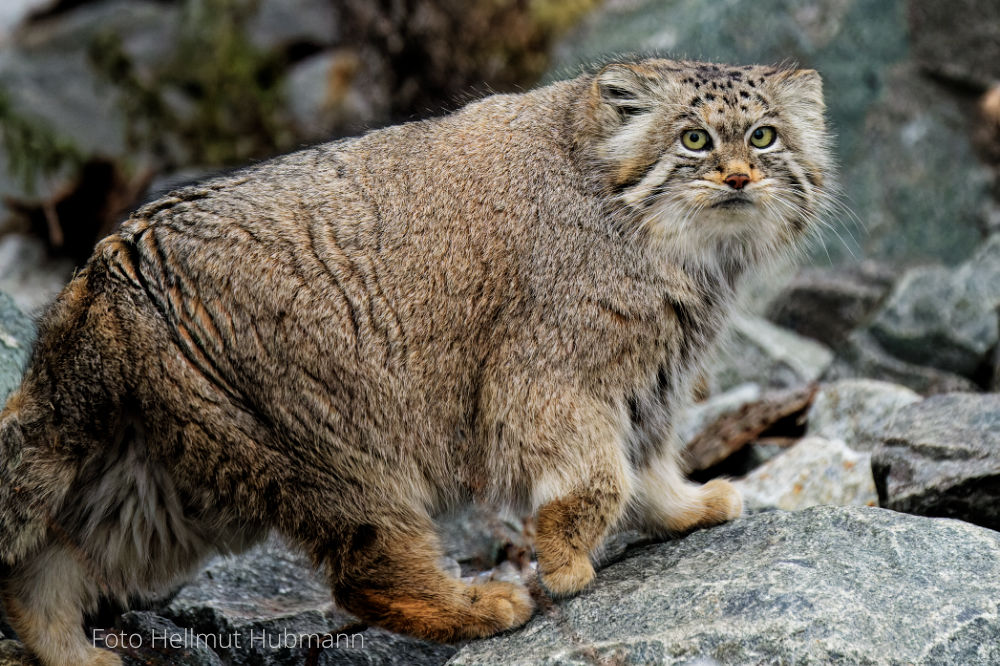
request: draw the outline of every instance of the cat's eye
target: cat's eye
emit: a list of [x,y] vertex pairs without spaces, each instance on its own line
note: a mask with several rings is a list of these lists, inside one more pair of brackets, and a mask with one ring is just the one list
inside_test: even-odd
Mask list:
[[750,143],[755,147],[759,149],[767,148],[773,144],[777,137],[777,133],[774,127],[767,126],[763,126],[755,129],[750,136]]
[[689,150],[700,151],[706,150],[711,147],[711,140],[707,132],[703,130],[686,130],[681,137],[683,146]]

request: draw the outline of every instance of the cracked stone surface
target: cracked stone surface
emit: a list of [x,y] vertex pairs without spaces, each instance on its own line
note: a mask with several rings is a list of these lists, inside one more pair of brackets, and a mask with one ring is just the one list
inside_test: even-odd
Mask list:
[[594,586],[575,598],[556,603],[518,632],[466,645],[449,663],[453,666],[479,664],[694,664],[922,664],[939,666],[1000,663],[1000,533],[962,522],[905,515],[877,508],[818,507],[792,513],[765,512],[673,541],[640,547],[598,573]]
[[878,446],[873,455],[872,464],[882,506],[896,510],[925,515],[959,518],[994,529],[1000,529],[1000,395],[955,393],[936,396],[900,409],[893,423],[878,433]]

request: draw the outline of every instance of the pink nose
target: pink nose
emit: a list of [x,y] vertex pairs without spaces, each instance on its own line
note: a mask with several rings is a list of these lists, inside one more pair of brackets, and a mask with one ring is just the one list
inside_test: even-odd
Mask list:
[[732,188],[738,190],[742,190],[749,181],[750,179],[749,175],[744,173],[729,174],[723,181]]

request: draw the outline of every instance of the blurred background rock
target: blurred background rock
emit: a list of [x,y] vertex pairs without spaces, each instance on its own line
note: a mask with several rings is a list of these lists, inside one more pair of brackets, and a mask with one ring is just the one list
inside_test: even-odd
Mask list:
[[446,111],[492,91],[512,91],[535,83],[547,69],[552,42],[597,4],[594,0],[416,0],[373,2],[366,0],[4,0],[0,13],[0,288],[10,293],[22,308],[36,313],[53,295],[74,267],[87,259],[96,239],[108,234],[135,205],[155,192],[209,173],[286,152],[303,145]]

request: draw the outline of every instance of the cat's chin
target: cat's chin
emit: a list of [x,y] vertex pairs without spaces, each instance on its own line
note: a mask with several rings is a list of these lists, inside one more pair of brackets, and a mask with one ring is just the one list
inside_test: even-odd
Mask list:
[[744,211],[753,208],[755,204],[750,198],[745,195],[737,194],[721,199],[709,207],[716,210],[721,210]]

